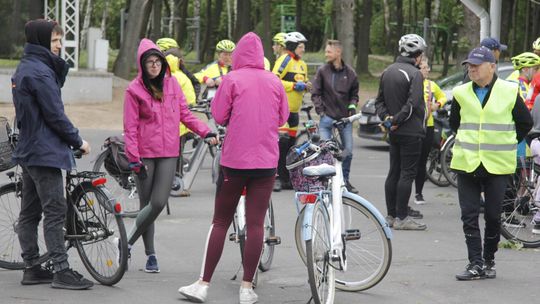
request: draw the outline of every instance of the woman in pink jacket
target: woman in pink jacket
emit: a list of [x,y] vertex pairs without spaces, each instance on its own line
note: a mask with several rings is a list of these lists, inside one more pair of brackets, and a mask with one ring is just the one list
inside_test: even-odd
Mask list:
[[142,235],[147,257],[145,272],[159,272],[154,246],[154,221],[167,203],[172,182],[174,177],[177,158],[179,154],[179,122],[183,123],[189,128],[202,137],[215,137],[210,141],[215,145],[218,141],[215,134],[210,132],[208,126],[196,118],[188,109],[184,95],[175,78],[171,77],[167,62],[157,46],[151,40],[144,39],[140,42],[137,59],[138,75],[129,85],[125,93],[124,110],[124,135],[126,146],[126,153],[130,162],[130,168],[138,174],[136,180],[140,203],[140,211],[136,219],[135,224],[128,237],[128,243],[129,251],[138,238]]
[[238,43],[233,55],[233,70],[224,77],[212,102],[212,113],[217,123],[227,126],[227,131],[222,150],[220,177],[217,184],[214,215],[208,236],[200,279],[191,285],[179,288],[179,292],[191,301],[202,302],[206,301],[208,287],[213,273],[221,256],[227,231],[232,221],[236,207],[244,187],[247,189],[246,200],[246,214],[247,236],[243,259],[244,274],[239,293],[240,303],[255,303],[258,297],[253,291],[251,283],[260,259],[263,242],[264,218],[273,187],[279,155],[278,138],[278,128],[286,122],[289,112],[286,95],[280,80],[270,72],[264,70],[264,57],[261,39],[255,33],[247,33]]

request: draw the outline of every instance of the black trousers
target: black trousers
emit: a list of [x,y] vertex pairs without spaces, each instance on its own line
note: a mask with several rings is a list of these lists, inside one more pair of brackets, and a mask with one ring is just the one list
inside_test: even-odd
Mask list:
[[385,184],[385,195],[388,215],[404,219],[408,214],[408,203],[412,188],[412,183],[416,176],[422,141],[421,137],[399,135],[400,136],[390,135],[390,169]]
[[[463,223],[463,229],[468,252],[469,263],[482,265],[484,260],[493,260],[500,238],[500,219],[501,207],[504,197],[509,175],[494,175],[488,173],[482,168],[476,171],[482,171],[482,174],[458,174],[458,194],[461,211],[461,219]],[[485,202],[485,210],[484,214],[485,224],[484,241],[482,247],[482,240],[479,225],[480,203],[480,193],[484,190]]]
[[434,128],[435,127],[431,126],[426,128],[426,136],[422,141],[422,145],[420,157],[418,162],[418,166],[417,173],[415,180],[415,194],[422,194],[423,189],[426,178],[426,167],[428,156],[433,146],[434,136]]

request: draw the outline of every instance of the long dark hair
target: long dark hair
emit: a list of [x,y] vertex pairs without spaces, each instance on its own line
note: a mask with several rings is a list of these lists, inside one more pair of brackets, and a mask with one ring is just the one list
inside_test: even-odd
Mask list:
[[[154,49],[150,49],[144,53],[141,57],[141,61],[140,63],[142,71],[142,79],[145,87],[151,94],[154,99],[161,100],[163,93],[163,80],[168,66],[166,61],[162,53]],[[153,55],[157,56],[161,62],[161,70],[158,76],[152,79],[150,78],[145,66],[146,59]]]

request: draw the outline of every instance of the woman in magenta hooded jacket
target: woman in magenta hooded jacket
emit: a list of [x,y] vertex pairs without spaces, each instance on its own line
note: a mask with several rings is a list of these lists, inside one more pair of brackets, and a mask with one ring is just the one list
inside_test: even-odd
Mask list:
[[274,182],[279,155],[278,138],[278,128],[287,121],[289,110],[285,91],[279,79],[269,71],[265,71],[263,48],[260,38],[255,33],[247,33],[238,43],[233,53],[233,69],[223,79],[212,102],[211,110],[216,122],[227,127],[227,131],[222,150],[220,176],[217,184],[214,215],[207,242],[201,275],[199,280],[191,285],[179,288],[179,292],[192,301],[205,302],[209,282],[222,253],[225,237],[234,215],[236,207],[244,187],[247,189],[246,200],[246,212],[247,236],[243,259],[243,267],[244,271],[242,285],[240,289],[240,303],[255,303],[257,296],[253,291],[251,284],[261,253],[263,242],[264,217],[268,206]]
[[[126,146],[126,153],[130,163],[130,168],[138,174],[136,180],[141,209],[136,219],[135,224],[128,236],[128,245],[130,250],[135,241],[142,235],[145,247],[145,252],[148,257],[145,272],[159,272],[154,246],[154,221],[167,203],[175,172],[176,162],[179,155],[179,122],[183,123],[189,128],[202,137],[215,137],[206,124],[197,119],[188,109],[184,95],[175,78],[171,76],[165,57],[151,40],[143,39],[140,43],[137,57],[138,75],[129,85],[125,93],[124,108],[124,135]],[[211,141],[217,144],[217,137]]]

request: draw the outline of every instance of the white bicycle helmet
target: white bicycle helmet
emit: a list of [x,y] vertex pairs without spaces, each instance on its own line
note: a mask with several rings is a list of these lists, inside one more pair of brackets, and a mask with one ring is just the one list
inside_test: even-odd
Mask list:
[[424,52],[427,47],[426,43],[422,37],[416,34],[406,34],[400,38],[399,43],[399,51],[402,56],[409,56],[417,54]]
[[285,43],[289,42],[296,43],[303,43],[307,42],[307,40],[304,35],[299,32],[291,32],[286,34],[285,33],[284,41]]

